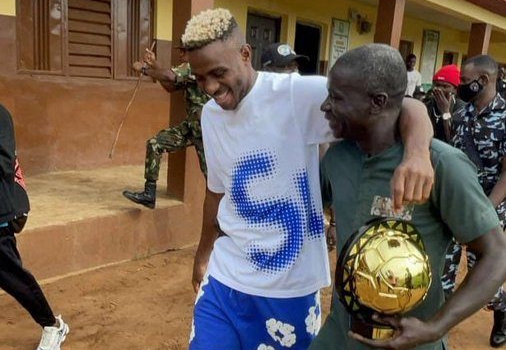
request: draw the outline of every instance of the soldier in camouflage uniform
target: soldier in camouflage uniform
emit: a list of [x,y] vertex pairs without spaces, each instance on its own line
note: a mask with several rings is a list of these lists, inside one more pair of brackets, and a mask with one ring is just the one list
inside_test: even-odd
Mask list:
[[198,87],[195,79],[191,74],[190,66],[185,63],[167,70],[161,69],[157,64],[154,53],[148,50],[143,60],[148,65],[142,68],[143,73],[156,79],[169,93],[178,90],[183,90],[186,102],[186,119],[178,125],[167,129],[161,130],[158,134],[147,141],[145,165],[145,188],[143,192],[124,191],[123,196],[137,203],[153,209],[156,202],[156,183],[158,179],[161,159],[164,152],[174,152],[193,145],[197,153],[202,173],[206,176],[207,172],[201,131],[200,118],[203,105],[209,100],[209,96],[201,91]]
[[[504,230],[506,223],[506,105],[506,100],[496,92],[496,82],[498,71],[498,65],[490,56],[481,55],[470,58],[463,64],[461,74],[461,84],[458,89],[459,97],[467,103],[464,107],[454,112],[453,120],[460,120],[456,126],[453,144],[464,152],[477,167],[479,179],[484,191],[494,205]],[[494,325],[490,337],[490,346],[497,347],[506,344],[506,292],[501,287],[487,307],[494,311]],[[471,251],[467,251],[468,268],[473,268],[477,256]],[[459,262],[449,253],[449,261],[453,260],[454,266],[449,269],[455,275]],[[460,253],[458,247],[453,247],[453,253],[460,258]]]

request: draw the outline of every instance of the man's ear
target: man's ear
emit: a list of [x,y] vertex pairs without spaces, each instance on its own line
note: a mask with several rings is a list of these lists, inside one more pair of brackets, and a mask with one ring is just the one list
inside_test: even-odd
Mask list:
[[370,102],[371,114],[378,114],[382,112],[387,105],[388,101],[388,94],[384,92],[382,92],[374,95],[370,98]]
[[240,53],[243,61],[251,61],[252,55],[252,49],[250,45],[251,44],[243,44],[240,49]]
[[[488,74],[486,73],[482,75],[478,78],[478,80],[482,86],[487,86],[489,84],[490,80],[490,78]],[[495,82],[494,83],[495,85]]]

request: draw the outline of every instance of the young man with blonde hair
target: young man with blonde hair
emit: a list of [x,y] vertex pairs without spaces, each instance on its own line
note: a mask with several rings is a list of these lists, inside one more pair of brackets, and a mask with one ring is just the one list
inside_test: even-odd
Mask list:
[[[189,20],[182,39],[190,65],[199,85],[212,99],[204,106],[201,119],[208,170],[208,188],[204,208],[204,220],[202,233],[194,263],[193,284],[198,291],[190,340],[190,349],[249,349],[272,350],[287,347],[298,350],[306,349],[319,330],[321,315],[318,290],[330,284],[329,265],[326,249],[318,171],[318,144],[335,140],[319,108],[326,95],[326,81],[324,77],[258,72],[251,67],[252,51],[231,13],[223,8],[203,12]],[[421,103],[411,102],[401,118],[401,133],[408,136],[409,149],[394,181],[396,203],[425,199],[433,183],[428,148],[432,128],[428,118],[420,118],[426,109]],[[216,217],[222,232],[219,237],[214,224]]]

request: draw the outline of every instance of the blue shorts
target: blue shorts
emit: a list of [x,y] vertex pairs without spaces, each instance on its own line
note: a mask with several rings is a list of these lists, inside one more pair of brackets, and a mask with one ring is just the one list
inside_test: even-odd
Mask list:
[[210,276],[206,276],[197,295],[190,339],[190,350],[279,350],[283,349],[298,350],[303,350],[307,349],[319,330],[321,323],[321,312],[319,291],[306,296],[293,298],[270,298],[255,296],[243,293],[230,288]]

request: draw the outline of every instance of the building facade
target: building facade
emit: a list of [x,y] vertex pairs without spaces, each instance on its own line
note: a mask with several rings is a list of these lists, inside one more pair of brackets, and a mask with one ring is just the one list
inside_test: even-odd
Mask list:
[[[28,177],[68,170],[83,171],[132,165],[143,166],[146,139],[168,125],[178,124],[185,116],[183,96],[179,94],[168,95],[157,83],[144,78],[126,120],[112,160],[108,156],[116,132],[135,87],[137,78],[131,68],[132,63],[141,58],[145,49],[153,45],[160,63],[167,67],[179,63],[178,51],[174,49],[190,16],[208,8],[223,7],[230,9],[242,28],[254,50],[254,64],[258,69],[261,52],[270,42],[280,41],[290,43],[297,52],[310,56],[310,64],[301,68],[304,73],[325,75],[337,57],[348,50],[367,43],[382,42],[398,48],[403,56],[413,52],[418,58],[417,69],[422,73],[423,83],[430,83],[433,73],[444,64],[460,64],[467,57],[482,53],[489,53],[502,63],[506,63],[506,0],[166,0],[1,0],[0,9],[0,102],[12,112],[15,124],[19,157]],[[132,207],[120,208],[105,218],[102,214],[65,223],[52,223],[39,227],[29,227],[19,240],[28,265],[43,277],[50,277],[154,252],[194,244],[200,233],[201,211],[205,185],[193,150],[168,155],[167,191],[174,202],[152,212]],[[61,258],[56,262],[46,256],[40,246],[63,246]],[[39,198],[34,198],[33,210],[39,210]],[[50,219],[52,208],[48,208],[44,218]],[[98,241],[101,247],[99,253],[93,252]],[[93,186],[93,178],[86,186]]]

